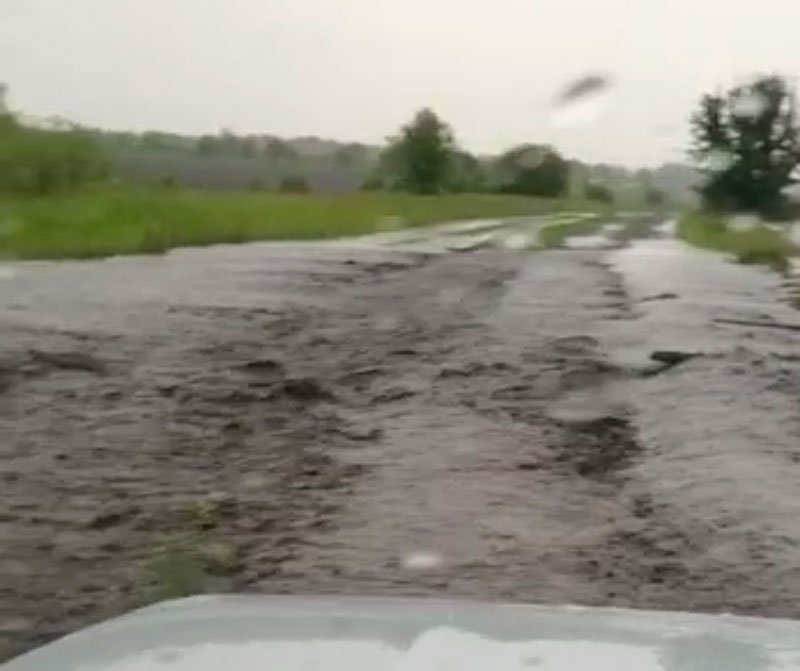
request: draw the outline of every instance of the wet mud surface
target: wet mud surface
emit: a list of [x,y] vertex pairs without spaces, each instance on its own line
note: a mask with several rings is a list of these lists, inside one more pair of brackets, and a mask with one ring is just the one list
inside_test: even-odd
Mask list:
[[[489,249],[443,254],[364,246],[275,244],[176,252],[163,258],[19,266],[0,286],[0,659],[161,596],[166,586],[229,591],[459,596],[493,600],[625,606],[800,617],[800,361],[797,332],[718,325],[717,317],[800,322],[800,314],[783,303],[779,277],[691,253],[656,238],[619,249],[597,248],[528,253]],[[204,576],[185,584],[197,566]]]

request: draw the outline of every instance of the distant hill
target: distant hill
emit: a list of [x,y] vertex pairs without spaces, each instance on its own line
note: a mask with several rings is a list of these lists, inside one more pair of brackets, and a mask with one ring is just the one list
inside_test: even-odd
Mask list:
[[[154,132],[139,134],[96,130],[90,130],[105,148],[120,176],[141,183],[157,183],[167,179],[181,185],[215,189],[276,188],[286,177],[303,177],[313,191],[335,193],[357,191],[376,168],[382,147],[358,143],[348,143],[310,136],[286,139],[268,135],[237,136],[226,131],[216,135],[191,136]],[[671,163],[652,169],[633,170],[609,164],[591,165],[572,160],[573,190],[579,192],[587,181],[605,184],[618,193],[638,198],[648,183],[665,192],[671,201],[683,201],[693,198],[699,175],[694,169],[686,165]],[[494,157],[480,156],[481,164],[490,165]]]

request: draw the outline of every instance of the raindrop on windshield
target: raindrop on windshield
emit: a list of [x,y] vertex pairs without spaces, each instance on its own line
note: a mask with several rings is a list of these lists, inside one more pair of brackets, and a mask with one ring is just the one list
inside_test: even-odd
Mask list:
[[591,74],[579,78],[570,83],[557,95],[553,105],[552,119],[553,125],[564,126],[571,126],[587,124],[597,118],[607,103],[608,94],[612,85],[611,79],[605,75]]
[[762,114],[766,108],[767,102],[762,95],[753,92],[751,93],[743,93],[734,100],[731,111],[733,115],[742,118],[756,118]]
[[545,148],[541,147],[528,147],[518,156],[517,161],[521,167],[529,169],[535,169],[542,163],[547,153]]
[[707,156],[707,164],[708,168],[714,171],[723,171],[729,168],[733,164],[735,157],[730,153],[723,150],[714,150]]
[[752,214],[738,214],[728,218],[728,225],[730,229],[741,232],[751,230],[757,227],[761,222],[760,218],[756,215]]
[[413,570],[430,570],[438,567],[443,564],[443,558],[440,554],[429,552],[415,552],[407,555],[403,558],[403,565],[406,569]]

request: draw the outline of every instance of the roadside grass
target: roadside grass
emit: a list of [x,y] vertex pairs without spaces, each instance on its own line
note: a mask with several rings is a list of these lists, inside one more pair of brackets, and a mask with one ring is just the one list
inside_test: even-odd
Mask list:
[[243,569],[243,557],[241,547],[226,537],[222,525],[227,513],[231,512],[236,499],[211,495],[203,498],[186,500],[177,506],[163,511],[162,521],[166,527],[172,527],[172,531],[159,538],[155,538],[143,567],[142,583],[146,588],[141,595],[147,603],[215,591],[225,591],[232,577]]
[[152,556],[147,565],[148,572],[154,583],[151,590],[147,596],[147,601],[153,602],[190,596],[208,591],[208,575],[204,569],[198,553],[192,545],[186,542],[171,540],[154,549]]
[[680,220],[678,226],[678,237],[695,247],[731,253],[739,263],[765,265],[779,272],[785,272],[789,266],[789,258],[799,251],[794,244],[779,231],[760,224],[745,230],[735,230],[730,227],[723,215],[700,211],[696,211],[684,215]]
[[0,195],[0,257],[21,259],[92,258],[123,254],[144,254],[161,253],[176,247],[268,240],[307,240],[359,235],[382,230],[388,225],[418,226],[447,221],[532,215],[569,210],[594,211],[598,204],[566,199],[556,200],[489,194],[461,194],[429,196],[389,193],[362,193],[342,195],[285,194],[249,192],[215,192],[169,188],[145,188],[117,185],[91,188],[76,192],[37,198]]
[[600,230],[609,221],[604,217],[599,216],[589,219],[583,219],[545,225],[539,231],[538,236],[538,240],[541,247],[548,249],[556,248],[562,246],[567,239],[574,236],[590,235]]

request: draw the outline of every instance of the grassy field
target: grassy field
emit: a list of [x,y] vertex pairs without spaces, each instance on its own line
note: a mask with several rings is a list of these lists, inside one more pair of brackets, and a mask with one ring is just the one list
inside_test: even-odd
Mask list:
[[590,210],[598,206],[566,200],[553,200],[501,195],[463,194],[426,197],[391,193],[360,193],[340,196],[296,195],[251,192],[227,193],[164,188],[135,188],[126,186],[95,189],[43,198],[0,197],[0,256],[17,259],[90,258],[121,254],[160,253],[175,247],[264,240],[313,239],[359,235],[379,230],[388,217],[400,217],[404,225],[417,226],[452,220],[538,214],[569,209]]
[[722,215],[703,212],[691,212],[681,218],[678,228],[678,236],[690,244],[698,247],[731,253],[741,263],[766,265],[782,272],[787,269],[789,257],[799,252],[787,236],[766,226],[760,225],[747,230],[733,230]]

